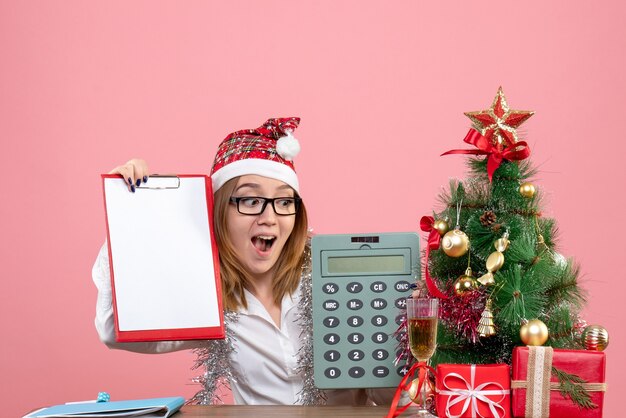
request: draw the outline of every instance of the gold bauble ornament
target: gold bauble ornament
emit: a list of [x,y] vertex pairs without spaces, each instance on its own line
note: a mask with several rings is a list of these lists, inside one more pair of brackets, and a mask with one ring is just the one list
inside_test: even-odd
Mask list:
[[599,325],[589,325],[583,330],[582,337],[582,342],[586,349],[592,351],[602,351],[606,349],[609,343],[609,338],[608,331],[603,326]]
[[535,186],[531,183],[530,182],[526,182],[521,184],[519,188],[519,192],[522,196],[526,198],[531,198],[535,196],[536,190]]
[[441,246],[446,254],[451,257],[457,258],[462,256],[466,254],[469,249],[469,238],[464,232],[457,228],[446,233],[443,237],[441,241]]
[[533,319],[523,324],[520,329],[520,337],[522,341],[525,345],[536,346],[541,346],[548,340],[549,334],[547,326],[541,320],[537,319]]
[[440,235],[442,236],[448,232],[449,230],[449,225],[447,221],[448,220],[443,219],[434,221],[433,225],[433,229],[437,230]]
[[[430,379],[425,380],[422,386],[421,393],[416,392],[419,385],[419,378],[415,378],[412,382],[408,390],[408,394],[411,400],[416,404],[421,407],[427,408],[434,403],[435,395],[433,388],[434,386]],[[423,405],[424,397],[426,400],[426,405]]]
[[474,290],[477,288],[476,281],[472,274],[472,271],[470,267],[468,267],[465,272],[465,274],[461,276],[455,281],[454,288],[455,294],[458,296],[462,296]]

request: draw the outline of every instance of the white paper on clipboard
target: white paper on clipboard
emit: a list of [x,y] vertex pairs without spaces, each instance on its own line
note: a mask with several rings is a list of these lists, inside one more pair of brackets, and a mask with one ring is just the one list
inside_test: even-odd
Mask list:
[[124,179],[103,174],[103,181],[110,261],[116,323],[116,334],[118,341],[146,341],[184,339],[224,338],[224,332],[217,250],[212,233],[212,195],[210,178],[203,175],[184,175],[149,178],[148,182],[133,193],[129,192]]

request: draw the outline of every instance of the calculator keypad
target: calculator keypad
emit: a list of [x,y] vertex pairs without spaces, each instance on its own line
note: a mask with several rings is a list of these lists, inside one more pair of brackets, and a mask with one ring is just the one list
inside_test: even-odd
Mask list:
[[[380,382],[391,379],[395,382],[400,380],[407,368],[394,366],[397,342],[393,335],[403,317],[399,313],[399,309],[404,307],[406,298],[410,292],[410,285],[408,281],[402,280],[390,283],[373,277],[369,283],[364,281],[359,282],[351,281],[342,286],[337,279],[323,283],[320,288],[323,295],[321,302],[322,324],[326,331],[322,335],[323,344],[318,344],[317,350],[321,347],[323,363],[323,376],[329,381],[349,380],[351,382],[338,387],[376,387],[376,381],[382,386],[394,386]],[[322,387],[332,387],[332,383],[327,383]],[[373,378],[375,382],[364,383]],[[318,358],[316,365],[321,362]],[[321,379],[318,375],[316,382]]]
[[[324,297],[322,301],[323,315],[322,323],[327,330],[338,331],[324,334],[322,349],[326,364],[323,375],[330,381],[351,379],[347,387],[376,387],[376,383],[391,379],[395,382],[400,380],[406,372],[406,366],[397,367],[392,363],[395,359],[397,342],[402,336],[392,337],[402,318],[398,311],[405,306],[406,298],[410,293],[410,283],[406,280],[400,280],[390,283],[377,279],[370,279],[370,283],[352,281],[341,287],[337,280],[326,282],[321,287]],[[376,382],[360,385],[361,380],[365,382],[369,374]],[[355,349],[354,347],[368,344],[365,349]],[[367,367],[356,365],[360,363],[367,363]],[[393,386],[382,383],[381,386]],[[342,305],[341,299],[346,299]]]
[[395,365],[398,354],[398,342],[406,337],[394,335],[403,319],[401,311],[405,306],[405,300],[411,293],[411,285],[419,276],[419,236],[414,233],[385,233],[372,235],[361,234],[357,235],[338,234],[332,235],[315,235],[312,240],[313,359],[315,385],[321,389],[396,387],[408,370],[405,358]]

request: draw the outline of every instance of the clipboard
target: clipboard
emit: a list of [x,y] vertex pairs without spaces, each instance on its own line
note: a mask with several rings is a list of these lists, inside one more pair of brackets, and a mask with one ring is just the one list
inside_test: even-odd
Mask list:
[[135,193],[130,193],[122,176],[102,174],[102,178],[116,337],[117,342],[217,339],[225,337],[217,245],[213,233],[213,196],[210,177],[203,175],[151,176],[148,182],[137,187]]

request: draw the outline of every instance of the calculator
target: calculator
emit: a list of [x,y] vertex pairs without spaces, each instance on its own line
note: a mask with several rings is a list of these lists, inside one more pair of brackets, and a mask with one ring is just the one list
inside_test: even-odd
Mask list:
[[411,284],[420,278],[419,256],[419,236],[415,233],[381,233],[377,234],[347,234],[317,235],[312,238],[312,277],[314,376],[316,386],[322,389],[396,387],[407,371],[406,359],[395,365],[398,340],[394,334],[398,328],[402,318],[401,311],[405,306],[405,298],[411,294]]

